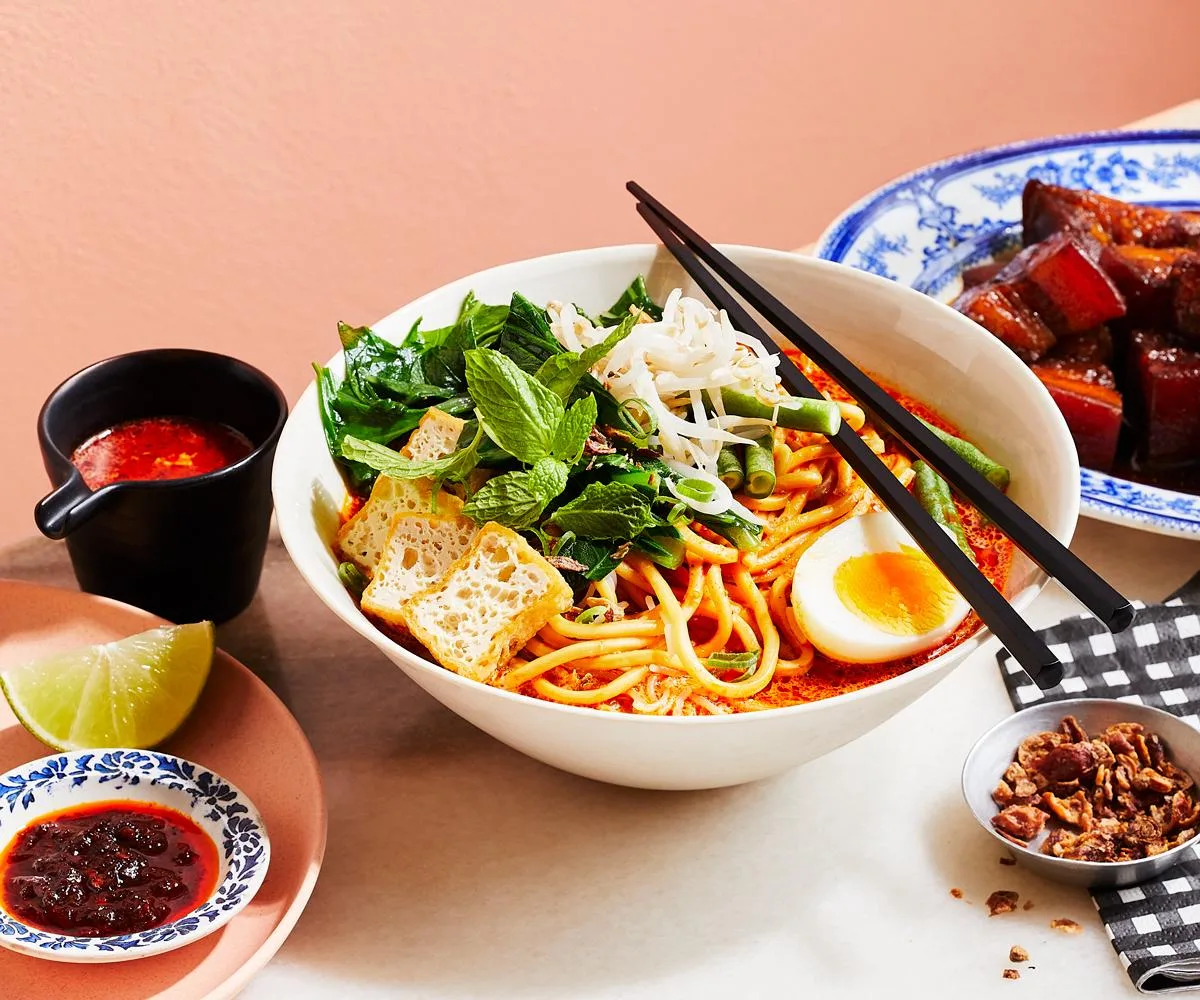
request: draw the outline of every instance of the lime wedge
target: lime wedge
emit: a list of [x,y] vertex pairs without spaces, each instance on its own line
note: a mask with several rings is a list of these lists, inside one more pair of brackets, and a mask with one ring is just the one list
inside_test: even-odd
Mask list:
[[36,738],[59,751],[113,747],[145,749],[158,745],[179,728],[193,709],[206,682],[214,651],[213,623],[209,622],[155,628],[117,641],[74,650],[0,671],[0,685],[20,723]]

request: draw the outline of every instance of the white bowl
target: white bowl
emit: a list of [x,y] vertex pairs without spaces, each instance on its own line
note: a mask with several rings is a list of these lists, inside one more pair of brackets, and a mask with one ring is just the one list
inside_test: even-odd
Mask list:
[[[422,688],[463,718],[507,744],[543,762],[586,777],[629,786],[664,789],[695,789],[733,785],[767,777],[820,756],[866,733],[919,697],[987,639],[985,631],[905,675],[859,691],[811,704],[729,716],[680,718],[642,717],[564,706],[497,689],[461,677],[391,642],[364,617],[338,579],[331,544],[346,491],[323,437],[314,385],[300,398],[282,434],[274,465],[273,492],[281,536],[295,564],[321,599],[343,620],[382,651]],[[1037,378],[1002,344],[965,317],[916,291],[850,268],[784,252],[744,247],[725,247],[727,254],[868,372],[927,403],[1013,472],[1010,496],[1065,544],[1071,539],[1078,515],[1078,466],[1075,449],[1062,416]],[[659,300],[676,285],[696,294],[694,285],[660,246],[634,245],[570,252],[504,265],[455,281],[406,305],[373,327],[383,337],[400,340],[419,317],[432,327],[452,322],[469,289],[486,302],[504,302],[517,290],[539,303],[554,299],[602,312],[639,272]],[[1015,556],[1008,595],[1016,608],[1026,608],[1044,584],[1045,576],[1022,555]],[[340,374],[340,356],[331,363]]]
[[35,957],[68,963],[113,963],[159,955],[187,946],[224,926],[249,904],[263,884],[270,861],[270,842],[260,814],[246,795],[221,777],[192,762],[160,752],[124,749],[62,752],[27,763],[0,776],[0,854],[4,853],[20,831],[44,818],[67,809],[99,803],[146,802],[176,810],[191,819],[216,844],[219,869],[213,893],[202,904],[173,921],[145,930],[116,936],[82,937],[53,933],[31,927],[0,907],[0,947]]

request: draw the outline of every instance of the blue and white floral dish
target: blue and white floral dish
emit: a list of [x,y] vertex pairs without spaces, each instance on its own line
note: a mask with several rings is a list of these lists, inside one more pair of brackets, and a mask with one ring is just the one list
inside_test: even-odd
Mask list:
[[117,936],[87,938],[50,933],[27,926],[0,907],[0,945],[16,952],[55,961],[81,963],[111,963],[158,955],[186,946],[218,930],[249,904],[264,881],[270,858],[270,843],[263,821],[253,803],[238,788],[197,764],[161,752],[120,749],[60,753],[38,759],[0,776],[0,854],[5,851],[15,835],[42,816],[91,803],[122,801],[148,802],[177,810],[192,819],[217,845],[220,867],[215,890],[204,904],[174,921],[140,932]]
[[[1028,179],[1095,191],[1125,200],[1177,208],[1200,207],[1200,130],[1102,132],[1055,137],[990,148],[941,161],[896,179],[856,203],[832,223],[819,240],[816,255],[887,277],[949,303],[961,289],[961,271],[1020,244],[1021,194]],[[1081,472],[1081,514],[1170,536],[1200,537],[1200,496],[1144,485],[1085,468]]]

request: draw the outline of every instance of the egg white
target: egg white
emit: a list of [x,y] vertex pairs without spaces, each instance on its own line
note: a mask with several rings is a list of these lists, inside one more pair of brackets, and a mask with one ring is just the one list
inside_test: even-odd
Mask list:
[[883,511],[852,518],[829,530],[801,555],[795,570],[792,591],[792,606],[800,627],[819,651],[832,659],[852,663],[878,663],[907,657],[934,647],[954,632],[970,611],[970,605],[957,592],[941,622],[932,630],[909,636],[898,636],[877,628],[843,603],[834,587],[834,573],[847,559],[867,553],[900,552],[903,546],[919,549],[914,540],[890,513]]

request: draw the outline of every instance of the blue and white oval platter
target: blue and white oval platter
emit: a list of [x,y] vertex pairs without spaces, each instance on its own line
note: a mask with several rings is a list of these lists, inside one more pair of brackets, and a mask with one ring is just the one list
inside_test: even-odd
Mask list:
[[[961,291],[961,271],[1020,244],[1021,194],[1028,179],[1094,191],[1133,202],[1192,209],[1200,207],[1200,130],[1105,132],[1055,137],[980,150],[924,167],[887,184],[849,208],[823,233],[815,253],[825,259],[841,262],[900,282],[948,303]],[[1081,469],[1081,514],[1163,534],[1200,538],[1200,496],[1140,484],[1088,469]]]
[[264,882],[270,858],[270,843],[260,814],[245,794],[219,776],[192,762],[155,751],[105,749],[59,753],[33,761],[0,776],[0,853],[6,849],[18,832],[46,815],[96,802],[142,801],[171,808],[186,815],[211,837],[217,848],[220,870],[213,894],[202,905],[171,922],[136,933],[90,938],[51,933],[26,925],[0,907],[0,946],[28,955],[63,962],[88,963],[118,962],[160,954],[191,944],[222,927],[248,905]]

